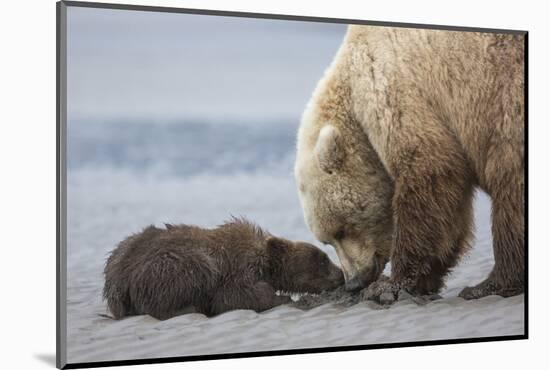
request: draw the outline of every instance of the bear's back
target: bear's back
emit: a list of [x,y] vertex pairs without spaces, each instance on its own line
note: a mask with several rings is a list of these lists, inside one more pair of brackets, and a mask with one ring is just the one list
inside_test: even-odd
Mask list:
[[[502,137],[512,141],[518,148],[523,146],[523,119],[524,47],[521,35],[362,26],[351,26],[344,42],[345,48],[335,69],[337,78],[341,79],[342,75],[351,82],[351,110],[360,121],[372,144],[384,163],[390,150],[388,146],[400,123],[398,118],[403,113],[422,118],[433,117],[454,134],[469,158],[473,158],[476,171],[481,173],[486,164],[483,160],[484,150],[493,137]],[[430,130],[423,120],[418,130]]]

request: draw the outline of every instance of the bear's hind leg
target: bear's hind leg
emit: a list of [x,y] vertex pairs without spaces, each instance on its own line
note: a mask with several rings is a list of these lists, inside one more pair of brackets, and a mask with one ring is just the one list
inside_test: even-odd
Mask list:
[[128,289],[123,283],[123,286],[116,285],[116,283],[120,284],[120,282],[113,282],[111,277],[109,276],[106,281],[103,292],[103,296],[107,301],[107,303],[109,310],[115,319],[119,319],[133,314],[131,304],[130,306],[129,299]]
[[252,285],[233,287],[221,287],[212,300],[211,307],[211,317],[231,310],[242,309],[250,309],[259,312],[267,310],[276,306],[292,302],[289,296],[277,296],[273,287],[265,282],[258,282]]
[[[484,186],[491,197],[492,203],[492,225],[493,247],[495,264],[487,279],[476,286],[465,288],[459,295],[466,299],[475,299],[490,295],[510,296],[520,294],[524,291],[525,268],[524,221],[525,212],[524,205],[524,165],[523,132],[515,127],[521,127],[522,119],[515,124],[501,126],[509,130],[505,132],[496,131],[493,145],[489,146],[484,172]],[[508,115],[513,118],[513,113]]]
[[490,295],[499,295],[505,297],[511,296],[523,293],[524,287],[524,206],[522,197],[513,203],[507,200],[501,200],[496,197],[493,198],[492,219],[492,223],[493,245],[495,264],[487,279],[473,287],[467,287],[458,295],[465,299],[475,299]]
[[216,266],[210,258],[199,251],[191,248],[186,249],[174,246],[172,250],[160,251],[145,263],[136,267],[131,273],[129,295],[136,314],[148,314],[160,320],[165,320],[184,313],[204,311],[203,305],[208,299],[208,295],[216,283],[217,275]]

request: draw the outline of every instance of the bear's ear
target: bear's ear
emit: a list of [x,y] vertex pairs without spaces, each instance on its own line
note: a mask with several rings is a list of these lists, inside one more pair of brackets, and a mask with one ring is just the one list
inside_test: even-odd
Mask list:
[[267,239],[266,243],[267,245],[267,249],[270,254],[274,254],[278,255],[286,253],[286,252],[290,246],[290,242],[284,239],[278,237],[272,236],[271,236]]
[[320,169],[327,173],[330,174],[339,169],[344,159],[344,150],[341,135],[337,128],[331,125],[326,125],[321,130],[314,150]]

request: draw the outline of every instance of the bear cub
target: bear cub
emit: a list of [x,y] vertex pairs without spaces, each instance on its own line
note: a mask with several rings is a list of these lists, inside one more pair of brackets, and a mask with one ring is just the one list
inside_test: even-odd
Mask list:
[[182,313],[197,312],[211,317],[233,309],[250,309],[260,312],[291,301],[290,297],[276,295],[276,291],[300,293],[316,293],[337,288],[344,283],[343,273],[321,250],[308,243],[291,241],[276,237],[244,219],[234,219],[214,229],[208,229],[186,225],[166,225],[166,229],[150,226],[120,242],[108,259],[104,270],[105,280],[103,295],[113,316],[117,319],[130,315],[148,314],[162,321]]

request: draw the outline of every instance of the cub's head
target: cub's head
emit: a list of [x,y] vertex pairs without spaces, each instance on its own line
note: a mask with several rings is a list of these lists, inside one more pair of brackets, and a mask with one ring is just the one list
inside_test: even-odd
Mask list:
[[326,125],[320,131],[314,146],[307,147],[299,146],[295,171],[295,175],[305,219],[311,231],[319,241],[330,244],[335,248],[343,269],[346,283],[346,289],[355,290],[366,286],[379,277],[389,259],[392,234],[392,217],[391,200],[393,192],[392,182],[366,136],[359,130],[342,133],[336,126]]
[[290,292],[313,293],[319,293],[326,290],[332,290],[344,284],[344,278],[342,272],[330,259],[323,251],[313,245],[303,242],[296,242],[276,237],[269,237],[267,241],[268,256],[271,267],[271,273],[272,283],[275,289]]

